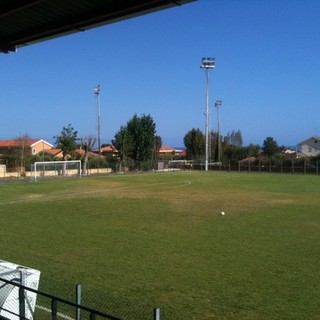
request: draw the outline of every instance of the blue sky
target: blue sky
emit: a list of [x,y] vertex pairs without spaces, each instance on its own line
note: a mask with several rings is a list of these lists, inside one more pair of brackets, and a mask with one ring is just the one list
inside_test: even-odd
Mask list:
[[157,134],[161,136],[164,145],[179,147],[183,146],[183,136],[193,128],[205,129],[205,72],[200,68],[201,58],[207,56],[216,58],[216,68],[210,72],[210,107],[212,111],[211,128],[217,130],[217,119],[214,104],[215,100],[223,100],[220,115],[221,134],[225,135],[233,130],[241,130],[245,146],[251,143],[262,145],[265,138],[271,135],[280,145],[293,146],[313,135],[320,135],[319,111],[320,101],[320,18],[320,0],[200,0],[180,7],[162,11],[21,48],[15,53],[0,56],[1,83],[0,98],[1,122],[0,139],[12,139],[26,133],[33,138],[42,138],[52,143],[54,136],[60,133],[63,127],[71,123],[80,137],[97,134],[97,114],[94,87],[101,84],[101,129],[102,143],[110,142],[118,130],[134,115],[151,114],[157,126]]

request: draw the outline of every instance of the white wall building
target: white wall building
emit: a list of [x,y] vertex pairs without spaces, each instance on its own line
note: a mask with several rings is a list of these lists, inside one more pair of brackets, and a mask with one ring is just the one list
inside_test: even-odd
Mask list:
[[310,138],[299,143],[298,145],[300,148],[302,153],[307,156],[316,156],[320,154],[320,137],[318,136],[312,136]]

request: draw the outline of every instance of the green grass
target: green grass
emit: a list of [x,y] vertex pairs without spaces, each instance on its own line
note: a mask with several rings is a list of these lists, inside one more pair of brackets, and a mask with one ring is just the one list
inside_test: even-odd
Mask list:
[[[121,312],[129,305],[135,304],[150,308],[159,306],[165,315],[164,319],[319,319],[320,269],[320,217],[319,176],[299,175],[249,174],[217,172],[181,172],[179,173],[123,175],[77,179],[42,181],[35,183],[9,183],[0,185],[0,259],[6,260],[41,270],[41,279],[54,279],[61,282],[81,283],[84,287],[99,293],[100,300],[105,295],[123,303]],[[218,214],[222,211],[226,212],[224,218]]]

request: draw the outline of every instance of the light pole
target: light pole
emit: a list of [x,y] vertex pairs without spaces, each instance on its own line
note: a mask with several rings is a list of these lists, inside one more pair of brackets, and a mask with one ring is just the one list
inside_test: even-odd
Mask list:
[[94,88],[94,92],[96,96],[97,106],[97,117],[98,135],[98,144],[99,156],[101,156],[101,136],[100,119],[100,85],[98,85]]
[[222,101],[221,100],[217,100],[215,103],[215,107],[217,108],[217,119],[218,141],[217,140],[218,146],[218,162],[220,162],[221,155],[221,151],[220,136],[220,109],[222,105]]
[[205,70],[206,80],[205,89],[206,93],[206,97],[205,118],[206,118],[205,123],[205,171],[208,171],[208,165],[209,145],[209,118],[210,114],[209,109],[209,70],[215,68],[215,59],[213,58],[202,58],[202,60],[200,68],[202,68]]

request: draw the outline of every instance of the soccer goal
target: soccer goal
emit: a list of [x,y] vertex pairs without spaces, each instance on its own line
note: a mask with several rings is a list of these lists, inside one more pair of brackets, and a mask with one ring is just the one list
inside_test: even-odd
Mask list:
[[33,176],[35,182],[39,178],[61,177],[65,177],[76,176],[81,177],[81,160],[71,160],[69,161],[55,161],[35,162],[32,166]]

